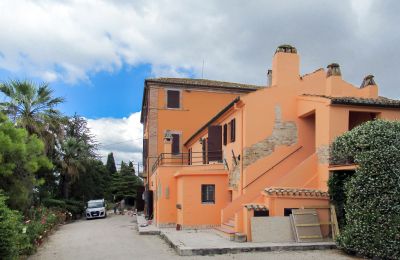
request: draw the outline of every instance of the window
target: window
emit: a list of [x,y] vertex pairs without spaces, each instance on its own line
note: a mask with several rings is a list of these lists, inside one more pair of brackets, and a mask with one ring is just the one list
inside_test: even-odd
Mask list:
[[172,134],[172,154],[179,154],[180,152],[180,135],[178,134]]
[[232,119],[230,123],[230,129],[231,127],[230,131],[231,129],[230,134],[230,140],[231,142],[235,142],[235,139],[236,135],[235,137],[236,131],[235,132],[236,128],[235,130],[236,126],[236,122],[235,119]]
[[267,210],[263,211],[265,210],[260,210],[258,211],[254,211],[254,217],[268,217],[269,215],[269,211]]
[[214,126],[209,126],[208,129],[208,141],[207,145],[208,157],[208,161],[222,161],[222,127],[218,125]]
[[223,143],[226,147],[227,143],[227,138],[228,134],[227,131],[228,127],[227,124],[224,124],[223,129]]
[[192,165],[192,149],[191,147],[188,151],[188,165]]
[[298,209],[296,208],[284,208],[284,216],[290,216],[292,214],[292,210],[294,209]]
[[174,90],[167,90],[167,108],[180,108],[180,91]]
[[211,184],[207,184],[205,185],[201,185],[201,199],[203,204],[214,204],[215,202],[215,186],[214,184],[210,185]]

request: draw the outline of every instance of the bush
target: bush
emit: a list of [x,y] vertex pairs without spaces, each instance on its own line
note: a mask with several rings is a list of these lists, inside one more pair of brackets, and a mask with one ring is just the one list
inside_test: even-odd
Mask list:
[[61,200],[47,198],[42,200],[42,203],[45,207],[50,208],[65,209],[66,207],[66,202]]
[[341,172],[334,172],[330,177],[328,181],[329,192],[331,201],[331,203],[335,206],[338,223],[340,229],[343,229],[345,225],[345,209],[344,209],[346,198],[345,189],[345,185],[348,180],[355,174],[351,171],[345,172],[339,171]]
[[22,249],[22,247],[26,246],[26,236],[22,233],[23,229],[22,221],[22,217],[20,213],[16,211],[9,209],[6,204],[6,197],[0,193],[0,259],[12,259],[17,258],[19,254]]
[[351,158],[359,165],[354,175],[347,181],[344,187],[346,197],[344,206],[346,223],[337,241],[339,246],[349,252],[353,252],[370,257],[378,257],[386,259],[400,259],[400,122],[393,122],[381,120],[376,120],[365,123],[337,138],[332,145],[334,160],[339,161]]
[[66,206],[66,210],[72,213],[73,214],[73,218],[75,219],[83,213],[85,205],[83,202],[74,200],[65,200]]

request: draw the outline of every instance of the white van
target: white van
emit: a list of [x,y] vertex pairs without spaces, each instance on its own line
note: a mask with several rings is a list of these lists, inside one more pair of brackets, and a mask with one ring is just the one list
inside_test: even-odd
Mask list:
[[100,199],[102,200],[91,200],[87,202],[86,213],[86,219],[101,218],[105,218],[107,217],[106,206],[104,199]]

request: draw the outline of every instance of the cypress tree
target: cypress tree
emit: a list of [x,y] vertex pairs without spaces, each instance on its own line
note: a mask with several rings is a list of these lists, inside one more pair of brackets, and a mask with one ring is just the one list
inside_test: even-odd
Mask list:
[[106,167],[110,173],[111,174],[115,174],[117,171],[115,163],[115,160],[112,152],[110,153],[109,153],[107,158]]

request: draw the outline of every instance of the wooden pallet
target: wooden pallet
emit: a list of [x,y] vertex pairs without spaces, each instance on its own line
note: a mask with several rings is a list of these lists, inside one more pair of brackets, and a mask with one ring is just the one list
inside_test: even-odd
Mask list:
[[323,241],[323,237],[321,231],[321,224],[319,221],[318,215],[316,209],[293,209],[290,217],[293,231],[296,242],[316,242]]

